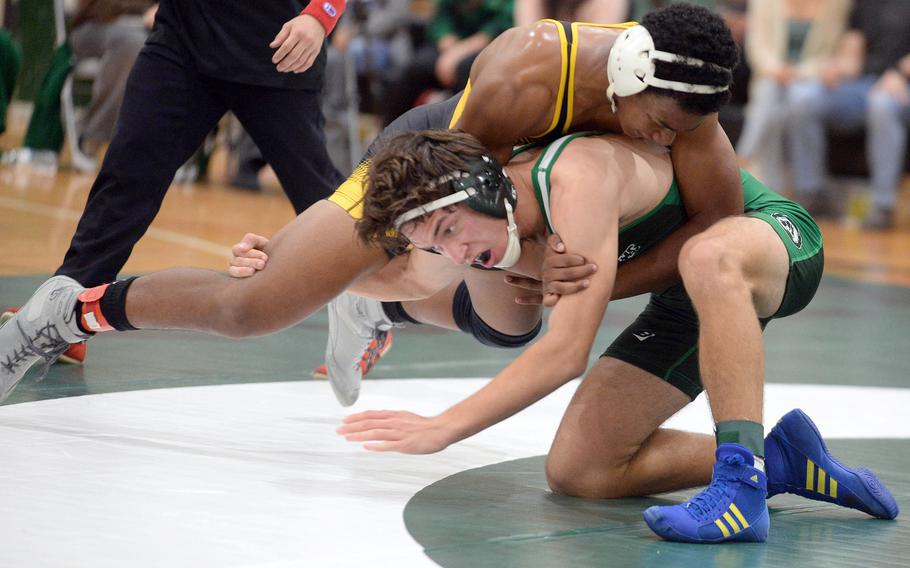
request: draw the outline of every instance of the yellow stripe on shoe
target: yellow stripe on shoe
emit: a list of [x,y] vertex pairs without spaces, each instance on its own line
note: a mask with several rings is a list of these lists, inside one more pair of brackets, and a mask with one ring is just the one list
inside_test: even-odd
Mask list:
[[838,492],[838,483],[833,477],[829,476],[825,470],[818,466],[811,460],[807,460],[806,487],[807,490],[816,492],[822,495],[826,495],[836,499]]
[[731,503],[728,511],[724,512],[721,518],[716,519],[714,523],[722,532],[724,538],[728,538],[742,531],[750,526],[735,503]]
[[735,504],[731,502],[730,509],[736,517],[740,523],[743,529],[748,528],[749,524],[745,519],[738,508]]
[[726,512],[723,514],[723,518],[729,525],[733,530],[734,533],[738,533],[742,530],[739,525],[734,519],[730,512]]

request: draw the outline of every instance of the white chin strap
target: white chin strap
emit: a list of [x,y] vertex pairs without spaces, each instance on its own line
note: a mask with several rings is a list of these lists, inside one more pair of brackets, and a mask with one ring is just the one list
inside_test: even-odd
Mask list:
[[502,259],[498,263],[494,265],[497,268],[509,268],[515,265],[519,261],[521,254],[521,246],[516,223],[515,222],[512,208],[507,200],[505,204],[507,215],[508,225],[507,229],[508,235],[508,241],[506,249]]
[[643,91],[649,86],[687,93],[712,94],[728,90],[729,86],[702,85],[656,78],[654,61],[676,62],[691,66],[709,66],[724,70],[721,66],[696,58],[683,56],[656,49],[651,35],[644,26],[638,25],[627,29],[619,35],[611,49],[608,60],[608,77],[610,84],[606,94],[610,100],[613,112],[617,112],[614,95],[622,97],[635,95]]

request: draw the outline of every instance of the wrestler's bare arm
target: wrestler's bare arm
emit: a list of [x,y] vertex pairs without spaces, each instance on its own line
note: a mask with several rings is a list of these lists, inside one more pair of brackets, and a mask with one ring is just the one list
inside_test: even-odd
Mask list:
[[450,284],[463,279],[466,266],[456,264],[444,256],[416,249],[402,255],[397,256],[381,269],[354,283],[348,289],[350,293],[383,301],[395,301],[418,300],[428,298],[444,289]]
[[502,34],[481,52],[474,64],[471,73],[471,93],[460,120],[455,126],[477,137],[501,163],[506,163],[510,157],[513,145],[518,140],[541,133],[549,128],[560,77],[551,70],[560,68],[559,39],[554,24],[540,23],[530,28],[513,28]]
[[527,407],[584,371],[595,336],[606,307],[614,279],[617,253],[619,192],[618,185],[609,179],[592,191],[591,179],[608,179],[602,172],[604,159],[600,156],[577,160],[564,153],[565,169],[553,171],[552,181],[562,195],[551,202],[554,225],[562,234],[566,244],[602,266],[588,290],[563,299],[551,314],[546,334],[480,390],[438,416],[428,418],[402,411],[369,411],[349,416],[337,431],[351,441],[369,442],[365,448],[376,451],[396,451],[406,453],[432,453],[488,427]]

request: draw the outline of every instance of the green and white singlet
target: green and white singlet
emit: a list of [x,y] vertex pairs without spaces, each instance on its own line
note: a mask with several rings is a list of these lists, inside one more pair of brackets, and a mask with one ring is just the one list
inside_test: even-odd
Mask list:
[[[664,379],[694,399],[702,389],[698,365],[698,319],[682,284],[677,284],[662,292],[653,294],[649,303],[640,315],[607,349],[603,355],[620,359]],[[760,321],[763,328],[770,320],[784,317],[802,310],[813,297],[820,282],[824,262],[821,232],[811,216],[799,205],[770,190],[745,170],[740,170],[744,198],[744,215],[763,220],[775,230],[788,251],[790,266],[785,294],[778,311],[771,317]],[[685,223],[688,219],[675,178],[662,201],[647,214],[621,228],[619,234],[618,263],[626,262],[645,252]],[[548,229],[552,233],[550,202],[551,189],[550,178],[553,167],[569,143],[576,138],[598,134],[588,132],[565,136],[547,145],[541,153],[532,170],[535,192]],[[522,147],[515,152],[525,151],[528,147]]]

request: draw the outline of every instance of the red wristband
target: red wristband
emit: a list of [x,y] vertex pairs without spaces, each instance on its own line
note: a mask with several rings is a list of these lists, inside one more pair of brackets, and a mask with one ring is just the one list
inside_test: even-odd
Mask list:
[[314,17],[323,27],[327,35],[332,31],[345,10],[347,2],[346,0],[312,0],[301,13]]

